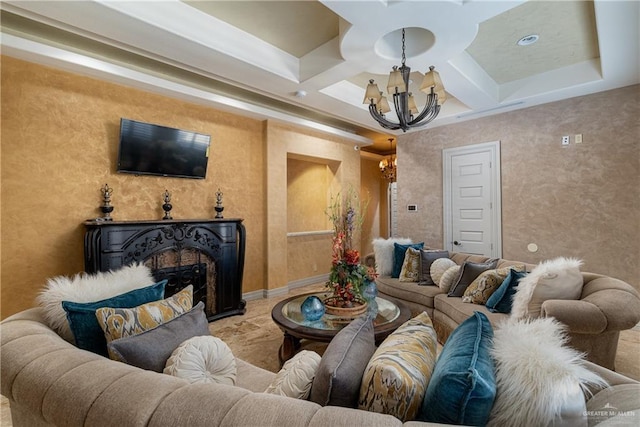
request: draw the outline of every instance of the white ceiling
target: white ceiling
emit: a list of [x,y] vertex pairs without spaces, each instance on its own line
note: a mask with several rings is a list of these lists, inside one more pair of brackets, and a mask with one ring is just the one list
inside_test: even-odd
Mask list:
[[[413,69],[412,80],[419,84],[421,76],[431,64],[439,71],[449,97],[440,114],[428,127],[439,126],[568,98],[640,83],[640,1],[489,1],[477,0],[429,1],[364,0],[358,1],[171,1],[3,1],[3,53],[233,110],[257,117],[306,117],[308,125],[319,121],[321,130],[336,129],[338,133],[358,132],[378,140],[383,151],[389,147],[385,135],[375,136],[371,132],[383,132],[362,103],[366,82],[372,78],[384,89],[389,70],[400,62],[400,30],[407,27],[407,65]],[[517,46],[518,38],[537,33],[540,41],[530,46]],[[368,140],[355,138],[356,142],[366,145]]]

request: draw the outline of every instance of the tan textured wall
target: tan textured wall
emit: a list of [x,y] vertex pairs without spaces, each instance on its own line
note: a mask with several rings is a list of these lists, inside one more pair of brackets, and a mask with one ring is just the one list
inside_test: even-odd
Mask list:
[[[640,288],[640,99],[640,85],[571,99],[453,125],[439,127],[401,136],[398,145],[398,174],[399,207],[416,202],[420,207],[418,214],[409,214],[401,209],[399,213],[400,234],[424,241],[430,246],[442,247],[442,149],[501,140],[502,183],[503,258],[534,263],[558,256],[577,257],[585,261],[584,270],[617,277]],[[572,135],[569,147],[561,147],[562,135]],[[537,253],[528,252],[526,246],[533,241],[540,247]],[[575,145],[573,135],[583,133],[584,143]]]

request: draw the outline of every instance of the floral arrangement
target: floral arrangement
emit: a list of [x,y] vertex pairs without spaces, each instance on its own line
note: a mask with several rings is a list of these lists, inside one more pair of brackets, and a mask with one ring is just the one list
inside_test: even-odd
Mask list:
[[363,301],[362,291],[365,284],[376,279],[377,275],[374,269],[360,264],[360,253],[352,247],[354,234],[361,229],[364,217],[362,213],[365,209],[361,206],[358,194],[351,187],[343,198],[340,194],[331,198],[331,203],[327,210],[327,215],[333,224],[334,233],[332,241],[332,264],[329,279],[326,283],[327,288],[333,293],[334,303],[346,308],[352,307],[357,300]]

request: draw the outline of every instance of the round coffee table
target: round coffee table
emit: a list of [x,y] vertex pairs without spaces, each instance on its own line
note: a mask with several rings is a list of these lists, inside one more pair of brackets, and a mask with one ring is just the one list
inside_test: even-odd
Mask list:
[[[324,292],[314,292],[288,298],[276,304],[272,310],[272,319],[284,333],[284,339],[278,353],[281,365],[293,356],[300,347],[300,339],[306,339],[321,342],[329,342],[349,322],[337,316],[326,314],[319,320],[315,321],[305,320],[301,312],[301,305],[306,298],[314,294],[322,299],[330,294]],[[393,302],[383,298],[377,297],[378,312],[374,320],[374,329],[376,345],[380,344],[385,338],[411,317],[410,309],[400,302]]]

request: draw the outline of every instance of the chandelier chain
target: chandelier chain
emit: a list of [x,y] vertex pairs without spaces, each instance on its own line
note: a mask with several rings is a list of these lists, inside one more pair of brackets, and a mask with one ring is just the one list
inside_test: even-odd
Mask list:
[[406,62],[405,47],[405,30],[403,27],[402,32],[402,67],[404,67]]

